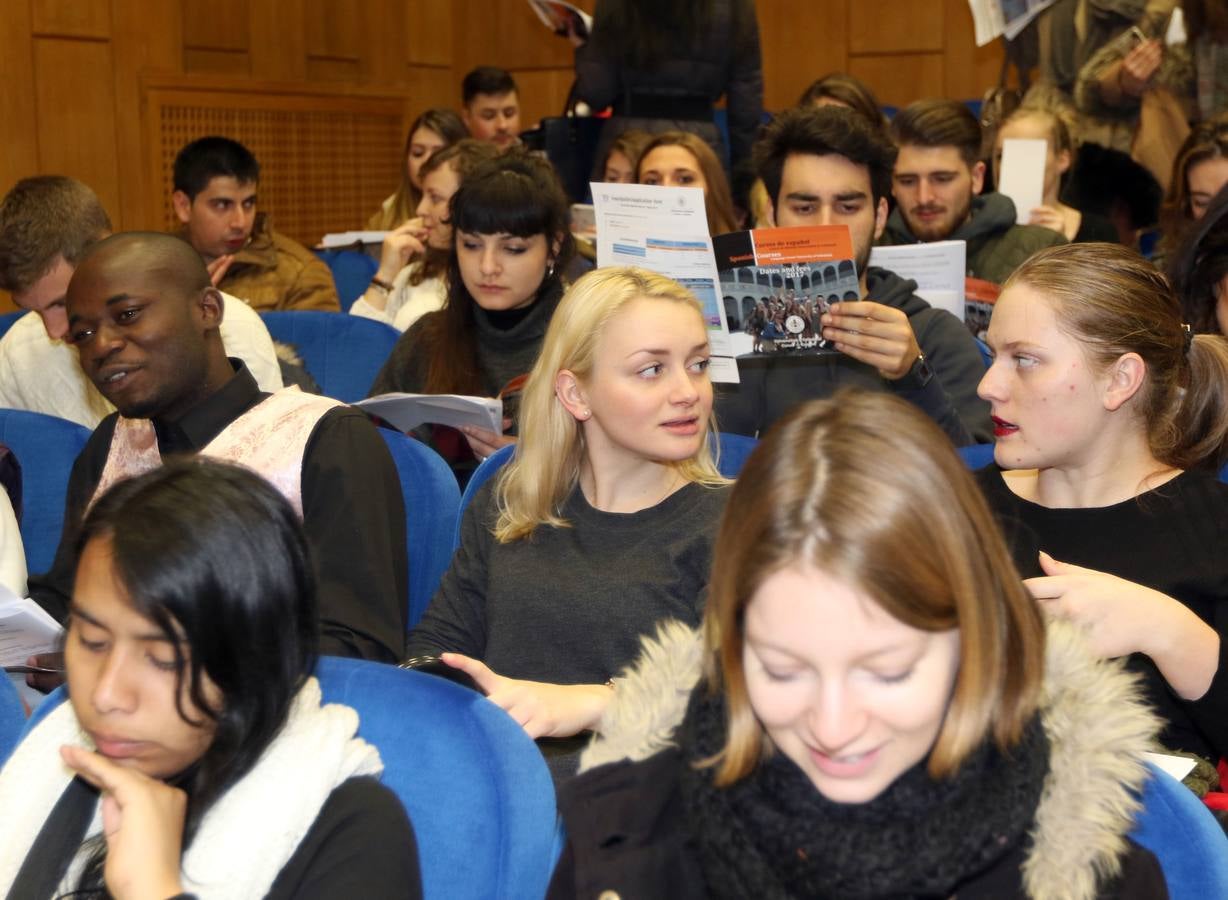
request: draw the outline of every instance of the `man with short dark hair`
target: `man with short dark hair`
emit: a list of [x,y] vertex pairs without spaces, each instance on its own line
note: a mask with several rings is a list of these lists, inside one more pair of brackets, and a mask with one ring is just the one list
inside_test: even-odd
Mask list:
[[981,194],[986,167],[982,157],[982,135],[979,123],[964,103],[947,100],[920,100],[899,111],[889,127],[898,150],[893,179],[893,193],[898,205],[891,215],[880,243],[888,245],[963,239],[967,245],[967,275],[1001,285],[1028,256],[1043,248],[1067,242],[1060,232],[1039,226],[1016,224],[1016,209],[1009,197],[995,192]]
[[828,106],[792,109],[778,116],[764,131],[753,156],[769,198],[769,219],[774,226],[843,225],[849,227],[862,300],[837,303],[821,320],[822,336],[832,342],[842,355],[741,357],[738,364],[743,384],[722,390],[717,406],[721,429],[747,434],[759,433],[799,402],[826,395],[845,384],[890,391],[910,400],[931,416],[958,445],[989,438],[992,432],[987,405],[976,396],[976,388],[985,368],[967,327],[950,313],[932,308],[915,294],[916,284],[884,269],[868,266],[870,252],[887,219],[887,197],[896,150],[882,132],[850,109]]
[[490,142],[502,149],[518,142],[521,129],[519,96],[515,81],[506,70],[491,66],[480,66],[469,72],[464,78],[462,84],[462,117],[473,138]]
[[[64,294],[77,263],[91,245],[111,233],[111,221],[95,193],[83,183],[67,176],[45,175],[19,180],[0,201],[0,287],[10,291],[16,304],[32,314],[21,317],[0,340],[0,406],[54,415],[92,428],[114,409],[82,373],[75,350],[63,341],[68,329]],[[258,314],[234,300],[220,330],[229,354],[243,359],[264,390],[279,390],[283,384],[272,339]]]
[[327,266],[304,246],[274,230],[265,214],[257,212],[257,191],[261,167],[244,145],[224,137],[211,136],[198,139],[182,148],[174,161],[172,205],[182,228],[181,235],[201,254],[220,288],[259,310],[311,309],[337,311],[341,310],[333,278]]
[[158,465],[165,456],[198,453],[248,466],[274,483],[301,515],[317,567],[322,653],[396,662],[402,655],[406,630],[407,563],[404,508],[396,468],[382,439],[361,411],[329,399],[291,390],[263,394],[241,361],[227,358],[218,330],[225,305],[198,254],[188,244],[165,234],[128,233],[112,236],[93,246],[79,263],[67,288],[68,329],[86,374],[117,410],[98,426],[74,464],[68,487],[64,532],[51,571],[30,581],[31,596],[59,620],[67,614],[76,560],[75,535],[90,504],[110,485]]

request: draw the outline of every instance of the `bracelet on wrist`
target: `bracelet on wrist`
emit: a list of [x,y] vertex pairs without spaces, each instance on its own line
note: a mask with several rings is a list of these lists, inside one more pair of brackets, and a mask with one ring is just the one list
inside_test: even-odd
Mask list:
[[380,290],[385,294],[389,294],[394,289],[392,284],[377,277],[373,277],[369,285]]

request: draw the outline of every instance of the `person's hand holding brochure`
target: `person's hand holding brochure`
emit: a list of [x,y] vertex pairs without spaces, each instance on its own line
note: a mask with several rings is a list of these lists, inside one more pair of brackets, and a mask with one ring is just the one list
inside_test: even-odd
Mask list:
[[437,424],[457,428],[471,426],[503,434],[503,404],[501,399],[456,395],[415,394],[394,392],[375,396],[358,402],[356,406],[385,420],[403,432],[408,432],[422,424]]

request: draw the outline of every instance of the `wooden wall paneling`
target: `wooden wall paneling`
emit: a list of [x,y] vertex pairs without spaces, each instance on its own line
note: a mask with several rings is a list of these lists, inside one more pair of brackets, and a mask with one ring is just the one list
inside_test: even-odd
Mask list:
[[944,96],[944,66],[942,53],[919,53],[850,57],[848,69],[849,73],[865,81],[872,89],[881,103],[901,107],[917,99]]
[[537,69],[511,72],[517,84],[521,106],[521,127],[525,130],[535,127],[543,117],[562,115],[574,77],[574,69],[569,67],[565,69]]
[[35,38],[33,44],[39,143],[39,171],[69,175],[84,181],[95,190],[107,210],[119,210],[118,167],[112,49],[109,43],[55,38]]
[[817,0],[786,2],[760,3],[757,7],[764,78],[764,109],[777,111],[793,106],[806,87],[823,74],[846,70],[848,30],[847,0]]
[[251,54],[245,50],[223,50],[199,48],[183,48],[183,68],[185,72],[209,75],[245,76],[251,74]]
[[[408,63],[435,66],[451,66],[453,62],[453,7],[465,7],[464,0],[420,0],[408,6],[405,22],[405,58]],[[458,19],[462,26],[462,33],[466,32],[469,24],[465,19]]]
[[411,65],[406,67],[406,87],[409,122],[425,109],[436,107],[459,109],[460,101],[459,79],[454,77],[454,71],[450,66],[442,67]]
[[306,0],[250,0],[249,8],[251,33],[251,74],[256,79],[298,82],[307,81]]
[[102,39],[110,38],[111,8],[108,0],[32,0],[31,7],[33,33],[37,35]]
[[156,149],[147,144],[141,120],[144,114],[140,81],[142,72],[180,73],[183,65],[181,6],[176,3],[149,3],[145,0],[112,0],[115,109],[120,206],[109,211],[116,227],[126,230],[141,229],[156,229],[161,223],[147,217],[146,195],[161,188],[148,180],[148,161]]
[[0,155],[0,191],[7,192],[14,182],[39,172],[39,137],[30,9],[26,2],[5,2],[4,7],[5,21],[0,30],[0,109],[0,122],[4,123],[3,151]]
[[362,0],[356,3],[339,3],[334,0],[304,0],[304,20],[306,40],[306,52],[309,57],[317,57],[358,61],[362,53],[361,21],[363,10],[372,5],[371,0]]
[[406,63],[408,59],[406,36],[409,5],[400,0],[368,0],[359,7],[359,21],[361,48],[362,83],[383,86],[404,86],[407,81]]
[[337,82],[342,83],[359,83],[361,79],[362,66],[360,60],[342,59],[327,57],[308,56],[306,63],[306,81],[313,83]]
[[872,54],[906,51],[942,51],[944,47],[944,11],[942,3],[931,0],[913,0],[909,3],[898,0],[849,0],[849,50],[851,55]]
[[[987,89],[997,84],[1004,55],[1004,49],[1001,40],[996,40],[983,47],[976,48],[974,26],[967,0],[944,0],[946,7],[947,36],[945,60],[945,96],[955,99],[981,98]],[[1015,82],[1013,69],[1011,70],[1011,83]]]
[[248,12],[249,0],[180,0],[182,10],[183,32],[183,47],[191,49],[225,50],[247,52],[251,45],[251,25]]

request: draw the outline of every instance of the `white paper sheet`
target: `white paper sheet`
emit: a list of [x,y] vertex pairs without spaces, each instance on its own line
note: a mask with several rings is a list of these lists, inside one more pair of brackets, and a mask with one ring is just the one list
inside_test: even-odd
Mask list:
[[1047,141],[1039,139],[1005,139],[1004,143],[997,190],[1014,201],[1016,209],[1017,224],[1028,224],[1031,210],[1042,205],[1045,167],[1047,152]]
[[381,244],[389,232],[385,231],[349,231],[345,232],[325,234],[318,246],[323,249],[346,248],[358,244]]
[[0,585],[0,666],[21,665],[32,655],[47,652],[55,649],[62,627],[34,601],[28,598],[20,598]]
[[903,278],[915,280],[918,286],[916,293],[935,307],[949,311],[962,322],[965,318],[966,243],[960,240],[877,247],[872,248],[869,265],[888,269]]
[[424,423],[446,425],[452,427],[473,426],[493,431],[497,434],[503,434],[502,414],[503,406],[501,399],[454,395],[411,394],[394,392],[375,396],[353,404],[384,419],[404,433]]
[[1186,777],[1195,766],[1195,761],[1182,757],[1145,751],[1144,756],[1147,761],[1153,764],[1162,771],[1179,781]]
[[597,232],[597,262],[599,267],[631,265],[645,268],[672,278],[693,292],[701,301],[711,349],[710,376],[716,382],[737,383],[739,379],[719,285],[719,278],[708,227],[702,189],[696,188],[622,184],[592,183]]

